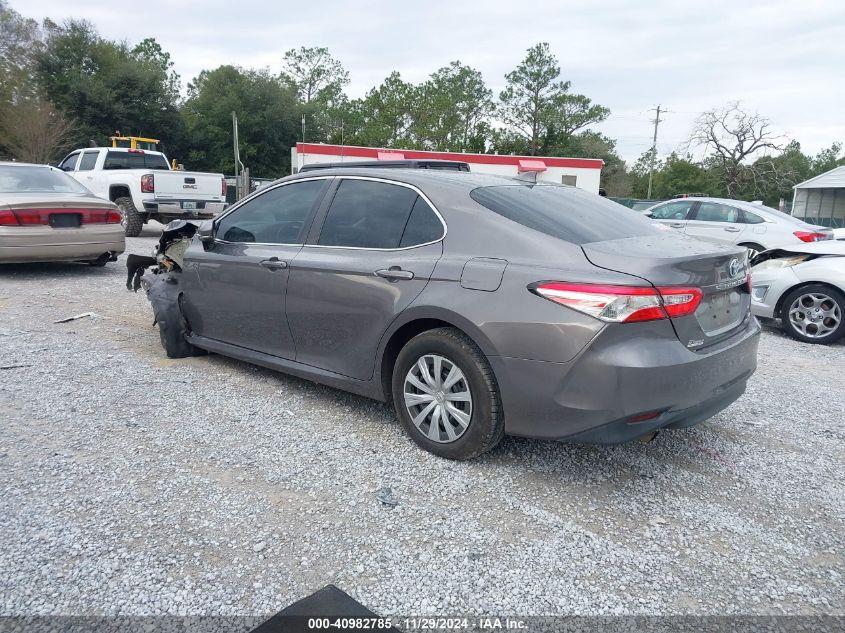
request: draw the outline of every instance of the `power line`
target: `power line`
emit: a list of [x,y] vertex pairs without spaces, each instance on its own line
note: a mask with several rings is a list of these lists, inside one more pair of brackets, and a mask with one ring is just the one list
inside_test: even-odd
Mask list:
[[656,112],[656,115],[653,121],[654,125],[653,139],[652,144],[650,162],[649,176],[647,194],[647,199],[651,199],[653,174],[656,152],[658,128],[660,121],[661,111],[665,114],[668,110],[662,110],[660,103],[656,108],[651,110]]

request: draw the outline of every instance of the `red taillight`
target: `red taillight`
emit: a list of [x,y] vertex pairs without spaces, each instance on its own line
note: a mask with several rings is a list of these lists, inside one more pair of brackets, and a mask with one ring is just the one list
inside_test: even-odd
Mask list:
[[814,242],[826,240],[832,238],[831,234],[811,231],[795,231],[793,234],[800,240],[803,242]]
[[221,196],[225,198],[227,194],[227,184],[225,178],[222,179],[222,183]]
[[678,317],[693,313],[697,308],[703,295],[699,288],[679,287],[643,287],[555,282],[542,282],[528,287],[532,292],[552,301],[566,306],[607,322],[639,322]]
[[[44,209],[16,209],[12,211],[0,210],[0,226],[51,226],[51,216],[62,215],[79,215],[79,225],[120,223],[122,218],[119,210],[80,208],[48,208]],[[66,228],[67,224],[62,226]]]
[[152,174],[146,174],[141,176],[141,193],[155,193],[154,175]]
[[18,226],[19,224],[17,218],[13,212],[9,210],[0,209],[0,226]]
[[128,151],[129,153],[138,154],[144,154],[144,151],[139,149],[129,149]]

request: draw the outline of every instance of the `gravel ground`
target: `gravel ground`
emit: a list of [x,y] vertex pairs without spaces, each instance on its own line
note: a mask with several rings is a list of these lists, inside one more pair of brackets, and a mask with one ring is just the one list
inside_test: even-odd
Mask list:
[[[770,329],[761,338],[760,367],[743,398],[708,423],[692,430],[664,432],[652,444],[594,447],[508,438],[492,453],[472,463],[452,463],[422,452],[404,437],[388,406],[218,356],[169,361],[162,353],[145,296],[125,291],[123,261],[100,269],[71,264],[6,266],[0,275],[0,614],[269,614],[331,582],[380,614],[845,614],[845,471],[843,467],[845,346],[804,346]],[[131,252],[148,253],[157,237],[151,228],[128,241]],[[382,487],[390,487],[399,504],[392,509],[376,499]],[[59,325],[55,320],[91,310],[97,315]]]

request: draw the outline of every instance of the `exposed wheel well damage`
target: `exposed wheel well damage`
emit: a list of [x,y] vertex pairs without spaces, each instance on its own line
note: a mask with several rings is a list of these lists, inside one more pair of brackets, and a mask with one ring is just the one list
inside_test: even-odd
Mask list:
[[392,391],[392,376],[394,365],[399,353],[408,341],[425,331],[445,327],[450,327],[460,331],[471,339],[468,334],[452,323],[436,318],[421,318],[408,322],[399,328],[393,333],[385,346],[382,356],[380,369],[381,387],[385,401],[390,402]]

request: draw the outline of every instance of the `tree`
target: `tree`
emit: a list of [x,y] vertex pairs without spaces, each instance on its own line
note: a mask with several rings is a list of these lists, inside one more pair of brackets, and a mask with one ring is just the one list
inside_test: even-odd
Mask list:
[[770,121],[757,113],[750,113],[743,110],[738,102],[733,102],[724,107],[702,113],[697,119],[689,140],[690,145],[701,148],[717,172],[723,188],[728,197],[734,197],[746,183],[766,177],[759,167],[747,162],[752,156],[765,149],[778,150],[782,147],[778,142],[781,137],[773,133]]
[[[719,184],[713,173],[703,165],[694,161],[690,155],[680,155],[674,152],[664,160],[656,159],[652,188],[652,199],[666,199],[678,194],[687,193],[701,193],[715,195],[718,191]],[[652,150],[648,150],[640,157],[631,170],[632,186],[632,196],[638,198],[645,198],[647,194],[648,178]]]
[[225,64],[213,70],[204,70],[188,85],[188,96],[182,108],[188,142],[187,159],[193,168],[230,173],[234,172],[232,125],[232,111],[238,114],[240,151],[241,160],[255,177],[279,177],[290,169],[290,148],[296,141],[298,125],[295,94],[267,71],[247,70]]
[[9,7],[5,0],[0,0],[0,103],[4,104],[11,103],[20,96],[28,97],[34,96],[32,76],[34,57],[43,45],[43,36],[41,28],[35,20],[24,17]]
[[500,95],[499,115],[508,126],[508,130],[497,135],[494,143],[502,147],[525,145],[525,153],[535,155],[556,152],[565,147],[574,133],[606,118],[610,114],[608,109],[592,103],[586,96],[569,93],[571,85],[570,81],[558,81],[561,71],[557,59],[551,52],[547,43],[540,43],[528,49],[525,59],[516,68],[505,76],[507,85]]
[[347,143],[383,147],[403,147],[414,148],[418,146],[411,132],[418,99],[418,89],[411,84],[403,80],[398,72],[394,71],[379,86],[372,89],[363,98],[351,101],[344,118]]
[[488,122],[494,111],[492,92],[486,85],[480,72],[455,61],[435,71],[418,89],[418,105],[412,132],[420,145],[427,149],[439,151],[485,151],[489,127]]
[[72,138],[73,124],[49,103],[34,99],[25,99],[4,108],[0,120],[0,129],[6,150],[19,161],[44,164],[59,159],[61,154],[66,150]]
[[42,94],[67,116],[79,122],[74,142],[79,145],[88,144],[89,139],[104,144],[111,133],[118,130],[125,134],[136,134],[161,138],[166,146],[176,147],[181,141],[181,121],[178,111],[178,90],[174,89],[178,81],[169,69],[169,56],[152,40],[147,40],[131,51],[126,44],[103,40],[89,22],[70,21],[48,31],[44,48],[36,56],[36,78]]
[[301,101],[307,104],[314,100],[325,100],[327,96],[336,97],[349,82],[349,75],[340,62],[331,56],[327,48],[323,47],[302,47],[298,49],[291,49],[285,52],[283,60],[284,69],[281,74],[282,80],[290,86],[296,93]]

